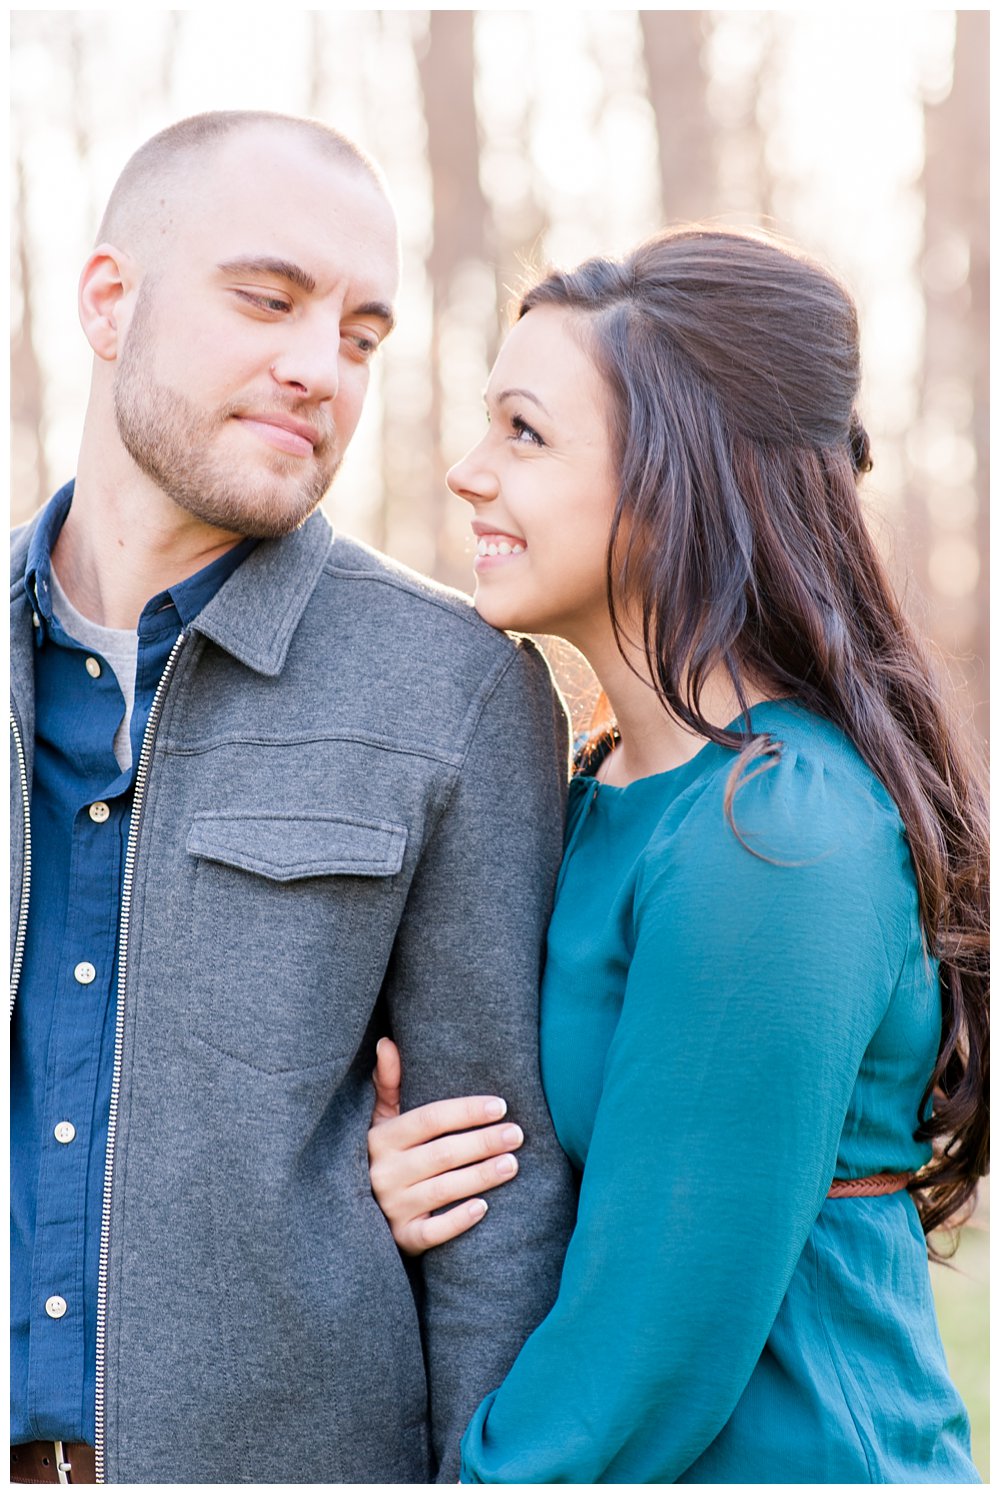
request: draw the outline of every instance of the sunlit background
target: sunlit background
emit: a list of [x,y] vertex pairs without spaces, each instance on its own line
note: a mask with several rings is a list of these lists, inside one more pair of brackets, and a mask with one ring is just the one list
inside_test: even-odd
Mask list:
[[[131,151],[167,122],[208,108],[257,107],[321,116],[354,136],[384,167],[401,222],[405,263],[399,327],[381,354],[365,417],[326,506],[335,525],[452,584],[469,590],[472,552],[465,507],[445,491],[443,472],[481,432],[481,393],[512,294],[530,267],[623,248],[665,223],[694,218],[774,228],[833,265],[856,293],[861,313],[865,378],[862,403],[876,465],[864,488],[871,524],[916,623],[931,636],[955,683],[963,727],[977,745],[988,733],[988,228],[987,207],[988,15],[985,11],[671,11],[667,10],[315,11],[217,7],[196,11],[16,11],[12,12],[13,521],[28,517],[74,470],[89,377],[89,353],[76,319],[76,279],[112,183]],[[936,1276],[950,1358],[974,1415],[978,1464],[986,1474],[985,1232],[966,1230],[955,1272]],[[570,660],[557,661],[574,704],[585,705],[587,681]]]

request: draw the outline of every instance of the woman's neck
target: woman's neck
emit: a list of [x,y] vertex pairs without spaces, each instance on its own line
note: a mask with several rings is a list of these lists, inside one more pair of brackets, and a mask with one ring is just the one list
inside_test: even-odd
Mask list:
[[[590,641],[590,648],[581,648],[595,672],[609,703],[621,740],[604,759],[598,771],[599,780],[619,786],[681,766],[702,750],[708,739],[675,719],[665,708],[654,690],[651,674],[642,649],[626,644],[627,658],[623,656],[612,636]],[[724,728],[740,714],[740,705],[726,670],[717,669],[704,680],[699,703],[700,714],[713,726]],[[749,689],[748,704],[753,705],[771,697],[766,690]]]

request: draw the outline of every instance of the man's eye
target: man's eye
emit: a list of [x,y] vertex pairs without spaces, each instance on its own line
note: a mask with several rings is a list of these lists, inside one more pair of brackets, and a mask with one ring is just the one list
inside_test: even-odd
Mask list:
[[361,359],[368,360],[374,355],[380,344],[378,338],[370,334],[357,332],[356,333],[344,332],[341,337]]
[[291,302],[286,298],[262,292],[252,292],[237,288],[236,295],[260,310],[277,313],[284,313],[291,310]]

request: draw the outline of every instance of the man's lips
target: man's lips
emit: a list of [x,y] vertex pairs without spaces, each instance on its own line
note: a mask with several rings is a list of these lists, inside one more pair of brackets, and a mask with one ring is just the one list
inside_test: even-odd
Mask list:
[[317,431],[309,423],[285,415],[265,413],[249,413],[235,417],[242,424],[271,445],[290,454],[306,456],[311,455],[319,439]]

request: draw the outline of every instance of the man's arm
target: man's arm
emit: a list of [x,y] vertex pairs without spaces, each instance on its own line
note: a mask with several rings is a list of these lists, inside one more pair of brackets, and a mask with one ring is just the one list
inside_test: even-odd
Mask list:
[[567,758],[567,724],[544,661],[533,645],[523,644],[503,674],[481,712],[453,792],[418,867],[399,933],[387,988],[392,1029],[403,1055],[403,1109],[461,1094],[500,1094],[525,1134],[517,1178],[491,1195],[489,1214],[474,1230],[421,1257],[421,1312],[429,1384],[434,1451],[440,1481],[456,1480],[459,1439],[481,1398],[500,1383],[526,1337],[552,1305],[575,1209],[575,1191],[568,1163],[556,1140],[539,1081],[538,996],[545,935],[561,853]]

